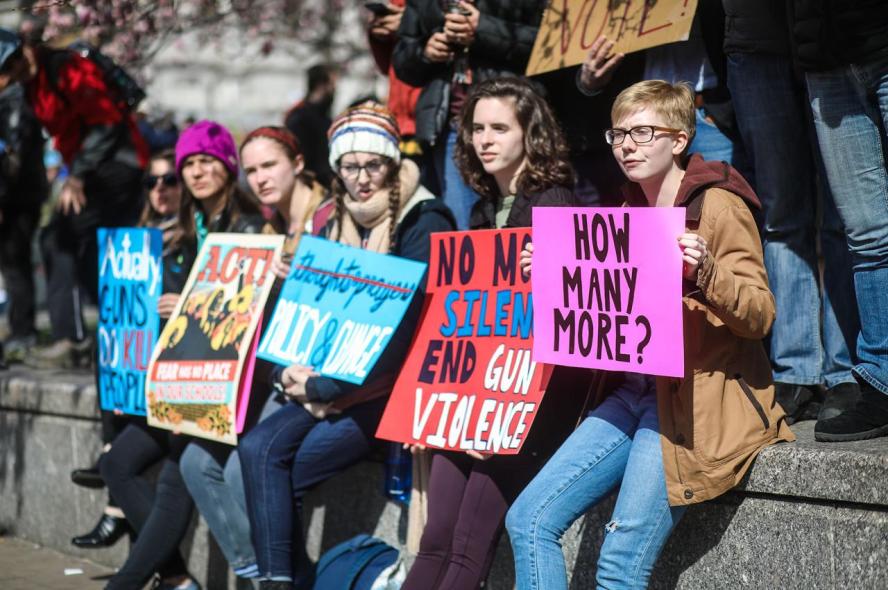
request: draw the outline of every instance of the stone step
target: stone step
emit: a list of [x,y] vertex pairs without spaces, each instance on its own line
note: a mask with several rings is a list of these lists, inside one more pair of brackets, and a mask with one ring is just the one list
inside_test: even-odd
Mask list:
[[[674,532],[654,572],[650,587],[692,589],[885,589],[888,582],[888,438],[860,442],[823,444],[813,441],[813,421],[793,426],[798,442],[772,446],[762,451],[746,481],[735,491],[713,501],[692,507]],[[114,567],[125,560],[125,542],[110,550],[78,551],[69,545],[70,536],[90,530],[105,502],[104,492],[80,489],[69,483],[69,471],[93,459],[100,448],[96,395],[92,373],[33,371],[19,367],[0,373],[0,528],[37,543]],[[355,534],[371,532],[400,547],[406,536],[406,510],[382,497],[382,465],[365,461],[322,485],[308,496],[305,509],[308,549],[312,557]],[[571,570],[571,590],[594,587],[595,562],[614,503],[611,497],[573,525],[563,540],[565,556]],[[202,521],[194,526],[182,547],[192,569],[209,589],[235,588],[235,583]],[[514,575],[507,537],[502,538],[487,587],[506,590],[513,587]]]

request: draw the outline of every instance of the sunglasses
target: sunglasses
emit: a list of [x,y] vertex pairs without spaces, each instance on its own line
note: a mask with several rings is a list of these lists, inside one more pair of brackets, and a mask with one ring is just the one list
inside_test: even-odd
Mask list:
[[143,186],[147,189],[154,189],[158,181],[161,181],[164,186],[169,187],[175,187],[178,183],[178,176],[174,173],[168,173],[160,176],[146,175],[143,179]]
[[21,47],[10,54],[0,67],[0,75],[6,75],[10,73],[15,67],[23,56],[23,51]]

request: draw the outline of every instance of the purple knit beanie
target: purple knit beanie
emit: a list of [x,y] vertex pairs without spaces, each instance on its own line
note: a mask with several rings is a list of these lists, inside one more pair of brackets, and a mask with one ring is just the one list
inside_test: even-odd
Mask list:
[[204,154],[214,157],[223,163],[235,179],[238,175],[238,158],[236,145],[232,136],[226,128],[214,121],[202,120],[189,127],[181,133],[176,144],[175,153],[176,170],[180,174],[185,161],[190,156],[197,154]]

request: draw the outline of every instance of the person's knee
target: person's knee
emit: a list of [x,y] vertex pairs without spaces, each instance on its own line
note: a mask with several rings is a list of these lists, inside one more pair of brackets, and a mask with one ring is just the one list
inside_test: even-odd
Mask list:
[[233,452],[228,457],[222,469],[223,473],[223,477],[226,482],[240,480],[242,476],[241,471],[241,465],[240,458],[237,452]]
[[245,466],[253,465],[260,460],[263,454],[269,445],[269,442],[259,429],[254,429],[245,437],[240,440],[236,451],[242,459]]
[[420,542],[420,552],[425,554],[434,555],[443,555],[449,553],[452,544],[455,522],[441,522],[440,520],[430,519],[424,527]]
[[525,537],[528,531],[528,527],[532,516],[526,507],[525,503],[520,498],[515,501],[506,514],[505,525],[511,539],[516,540]]
[[190,444],[186,448],[179,461],[179,467],[182,478],[189,489],[193,489],[194,486],[199,485],[202,479],[207,476],[212,459],[206,451],[194,444]]
[[99,472],[103,480],[110,485],[114,483],[134,476],[138,474],[134,468],[132,461],[128,460],[124,453],[116,452],[112,446],[112,449],[102,455],[99,464]]

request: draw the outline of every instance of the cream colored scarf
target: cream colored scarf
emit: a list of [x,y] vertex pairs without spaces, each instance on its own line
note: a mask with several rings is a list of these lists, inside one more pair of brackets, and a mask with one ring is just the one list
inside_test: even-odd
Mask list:
[[[360,227],[370,231],[364,249],[380,253],[388,253],[391,247],[390,239],[392,223],[397,223],[390,214],[390,188],[385,188],[376,192],[366,201],[358,201],[347,195],[343,197],[347,214],[343,219],[334,221],[330,234],[337,237],[338,242],[361,248],[363,243]],[[399,212],[416,191],[419,185],[419,169],[415,163],[406,159],[401,162],[399,173]]]

